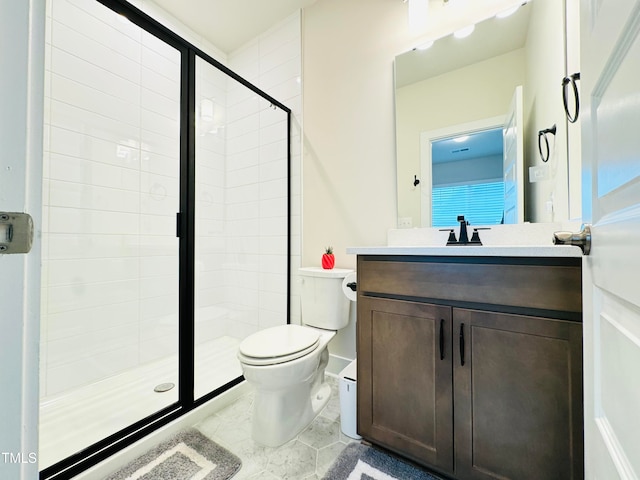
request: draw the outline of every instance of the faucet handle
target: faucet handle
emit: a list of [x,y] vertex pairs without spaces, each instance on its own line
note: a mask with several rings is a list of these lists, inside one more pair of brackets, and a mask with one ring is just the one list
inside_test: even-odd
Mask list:
[[490,230],[490,228],[488,227],[474,227],[471,239],[469,242],[470,244],[481,245],[482,245],[482,243],[479,236],[479,230]]
[[438,231],[448,231],[449,233],[449,235],[447,241],[447,245],[457,244],[457,240],[454,231],[454,229],[441,229]]

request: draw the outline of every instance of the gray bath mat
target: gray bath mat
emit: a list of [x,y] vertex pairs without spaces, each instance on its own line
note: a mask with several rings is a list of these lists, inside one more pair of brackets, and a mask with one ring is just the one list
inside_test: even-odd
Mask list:
[[383,479],[388,480],[392,479],[403,480],[442,480],[438,477],[434,476],[419,468],[377,449],[359,443],[352,443],[347,445],[324,476],[322,480],[356,480]]
[[112,475],[108,476],[105,480],[223,480],[231,478],[241,467],[241,462],[238,457],[212,441],[195,429],[191,428],[180,432],[143,455],[134,460]]

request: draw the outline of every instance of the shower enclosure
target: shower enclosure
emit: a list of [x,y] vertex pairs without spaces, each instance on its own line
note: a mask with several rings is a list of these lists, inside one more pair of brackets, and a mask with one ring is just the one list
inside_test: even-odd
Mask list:
[[42,246],[43,258],[42,289],[40,462],[41,478],[67,478],[241,381],[241,367],[235,356],[240,340],[259,329],[289,322],[289,151],[290,110],[204,53],[123,0],[52,0],[48,1],[45,106],[45,139]]

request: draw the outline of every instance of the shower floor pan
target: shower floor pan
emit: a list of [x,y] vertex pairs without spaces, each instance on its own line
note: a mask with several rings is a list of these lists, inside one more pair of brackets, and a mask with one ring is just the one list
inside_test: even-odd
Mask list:
[[[177,401],[178,397],[177,356],[147,364],[135,369],[42,401],[40,407],[39,448],[39,466],[42,470],[131,424]],[[194,393],[196,399],[240,376],[243,372],[236,356],[240,340],[226,336],[196,346],[196,384]],[[160,392],[153,391],[156,386],[172,382],[176,387]]]

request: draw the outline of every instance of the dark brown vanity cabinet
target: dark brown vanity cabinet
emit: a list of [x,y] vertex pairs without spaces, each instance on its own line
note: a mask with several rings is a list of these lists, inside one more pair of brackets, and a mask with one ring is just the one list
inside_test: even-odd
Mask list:
[[357,329],[358,357],[358,430],[364,438],[456,479],[578,479],[583,477],[581,279],[580,258],[514,259],[469,258],[467,263],[459,257],[402,257],[358,256],[358,318]]
[[411,457],[450,471],[453,459],[453,418],[451,362],[451,307],[363,296],[358,298],[358,426],[360,435]]

